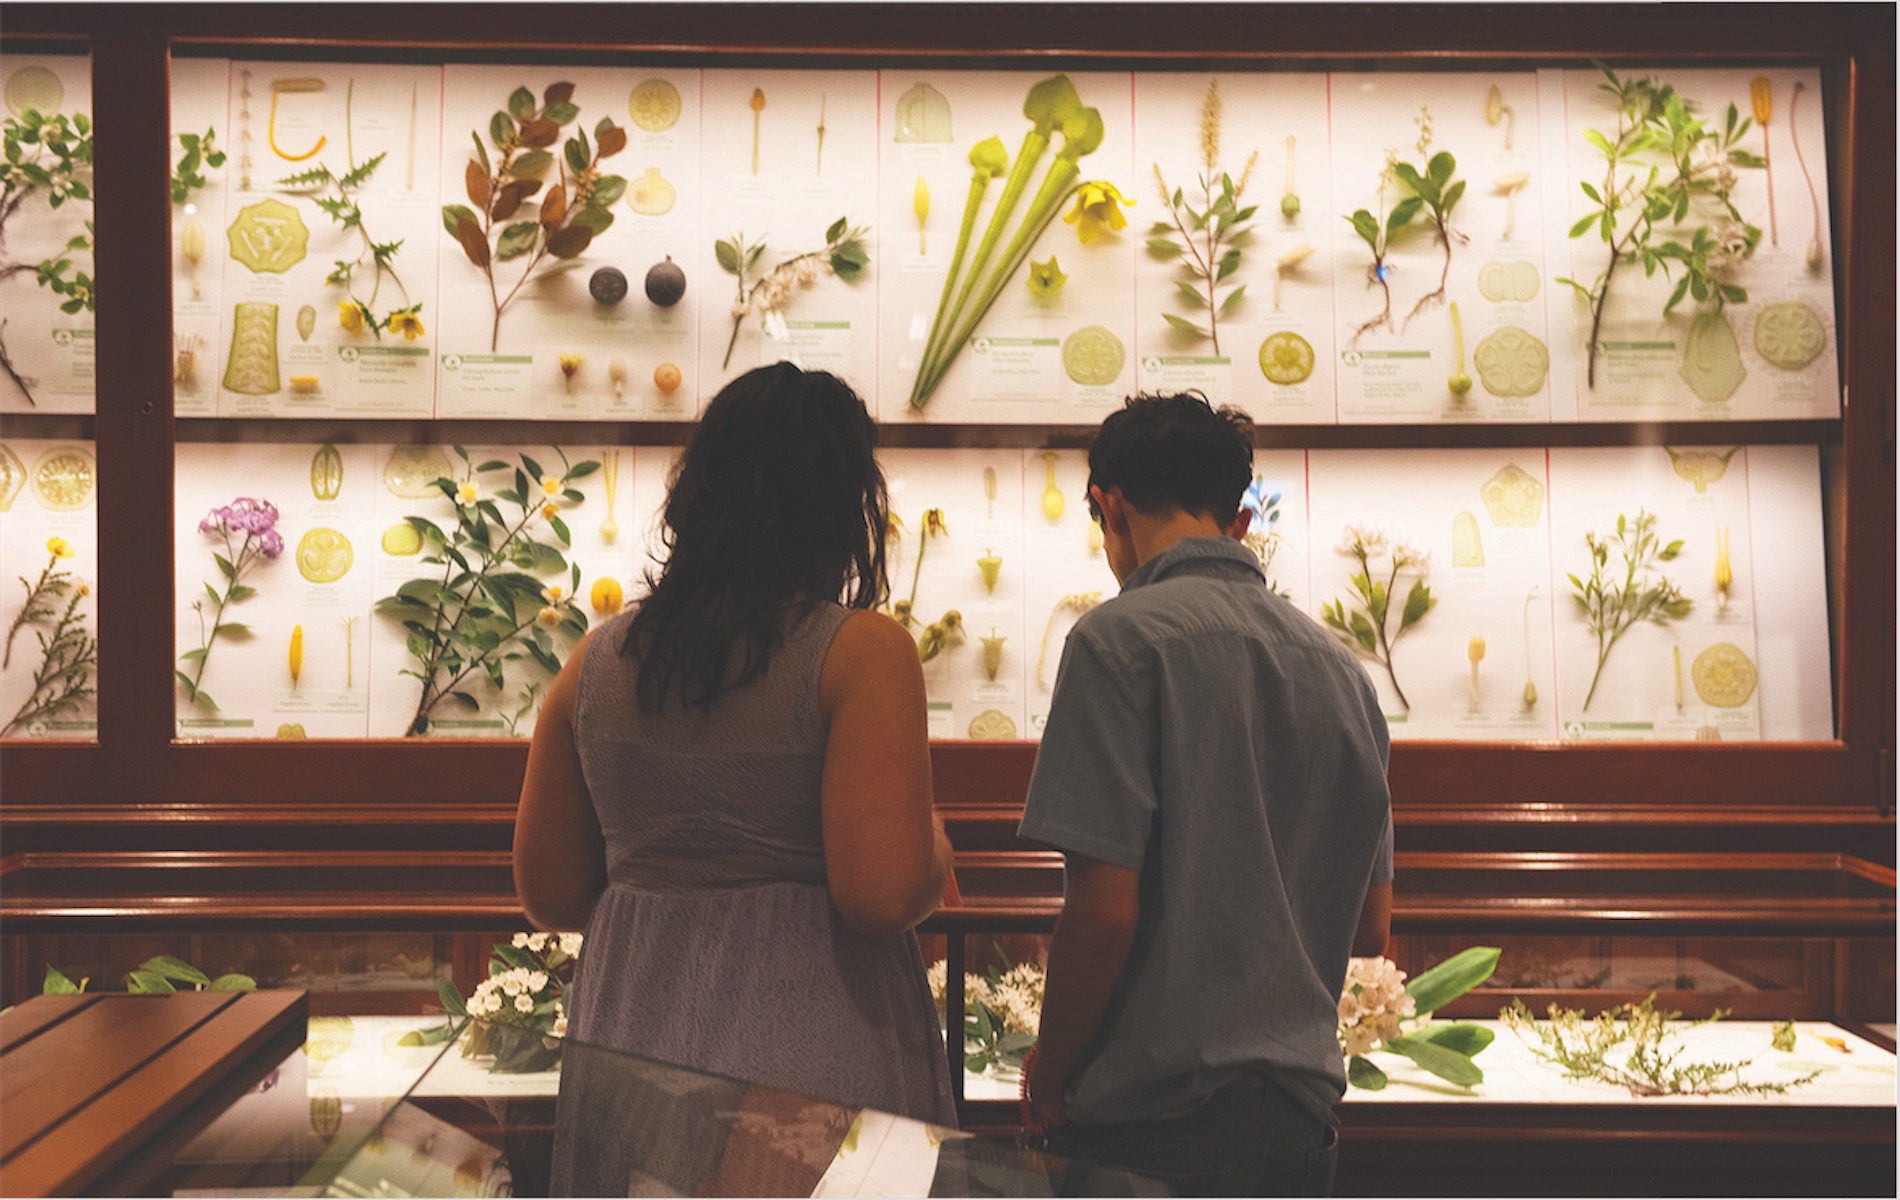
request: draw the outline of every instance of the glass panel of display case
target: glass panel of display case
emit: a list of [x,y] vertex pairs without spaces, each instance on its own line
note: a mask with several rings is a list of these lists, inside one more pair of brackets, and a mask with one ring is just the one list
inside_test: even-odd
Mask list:
[[0,196],[0,400],[8,428],[0,446],[0,557],[20,586],[0,607],[6,634],[0,661],[0,738],[89,739],[96,737],[97,646],[94,589],[98,582],[97,469],[91,421],[94,405],[94,323],[91,63],[85,51],[22,49],[14,42],[0,56],[0,79],[6,110],[0,117],[7,161]]
[[[1551,1002],[1593,1014],[1654,995],[1657,1007],[1703,1016],[1718,1009],[1749,1020],[1835,1019],[1854,1004],[1851,996],[1836,996],[1837,980],[1855,975],[1870,981],[1893,975],[1893,940],[1868,937],[1847,939],[1505,934],[1473,937],[1404,935],[1395,940],[1393,959],[1412,976],[1472,945],[1497,946],[1502,952],[1492,979],[1446,1010],[1454,1016],[1491,1017],[1517,997],[1540,1015]],[[1849,1013],[1849,1019],[1874,1020],[1890,1016],[1890,1010]]]
[[[1810,446],[1446,449],[1424,457],[1400,450],[1260,450],[1246,503],[1255,513],[1249,539],[1274,589],[1333,630],[1378,687],[1395,740],[1822,740],[1833,734],[1818,456]],[[579,634],[636,595],[652,557],[670,452],[659,448],[182,443],[178,449],[179,724],[183,736],[398,737],[408,732],[526,737],[548,680]],[[933,738],[1006,740],[1040,735],[1068,630],[1115,587],[1083,500],[1087,461],[1079,451],[902,449],[883,452],[893,503],[891,612],[910,626],[924,660]],[[447,569],[449,545],[489,576],[526,574],[541,585],[487,616],[463,607],[479,584]],[[1408,601],[1383,607],[1385,638],[1373,628],[1373,588]]]
[[[1819,70],[1695,67],[1606,80],[1593,70],[1229,74],[885,69],[834,71],[253,62],[183,58],[173,78],[180,410],[195,415],[681,419],[743,368],[783,359],[843,374],[888,422],[1091,423],[1129,392],[1195,386],[1268,422],[1377,424],[1833,418],[1840,410]],[[1646,96],[1668,111],[1689,172],[1636,136]],[[1639,220],[1635,194],[1667,216]]]
[[0,58],[0,79],[6,111],[0,125],[8,166],[0,184],[0,309],[8,314],[0,336],[0,414],[92,413],[94,409],[94,288],[92,258],[92,180],[91,63],[87,54],[19,52],[10,47]]
[[27,961],[36,992],[50,967],[76,984],[91,979],[90,990],[123,990],[127,976],[152,957],[168,956],[191,964],[213,979],[232,973],[250,977],[262,988],[292,988],[310,992],[312,1011],[421,1013],[426,1007],[439,1007],[437,981],[450,979],[450,936],[426,933],[193,933],[189,934],[63,934],[51,939],[33,939]]
[[[0,615],[7,625],[4,652],[0,657],[0,738],[96,738],[97,647],[94,587],[98,578],[97,509],[97,468],[93,441],[10,436],[0,442],[0,554],[21,590],[9,597]],[[34,419],[14,417],[8,421],[13,431],[27,432]]]

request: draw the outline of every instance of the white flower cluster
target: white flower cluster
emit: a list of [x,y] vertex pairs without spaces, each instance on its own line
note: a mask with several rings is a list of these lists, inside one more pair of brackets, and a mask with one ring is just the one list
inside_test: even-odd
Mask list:
[[549,985],[549,977],[545,972],[514,968],[482,980],[468,1000],[467,1007],[471,1016],[507,1021],[511,1023],[525,1023],[521,1019],[533,1013],[539,994]]
[[1708,270],[1713,274],[1720,274],[1740,266],[1750,253],[1747,237],[1747,230],[1740,221],[1728,221],[1713,231],[1714,245],[1708,250],[1705,260]]
[[525,949],[538,954],[553,946],[571,958],[578,958],[583,944],[583,935],[578,933],[564,933],[554,934],[517,932],[510,941],[515,949]]
[[[994,984],[982,976],[966,972],[964,980],[966,1006],[982,1006],[1002,1025],[1002,1032],[1038,1033],[1044,994],[1045,974],[1042,968],[1032,963],[1023,963],[1001,975]],[[940,1013],[944,1010],[947,982],[947,962],[940,960],[927,969],[927,979]]]
[[1350,523],[1345,526],[1341,541],[1336,548],[1338,553],[1350,555],[1364,554],[1369,557],[1376,555],[1385,549],[1388,539],[1385,529],[1356,523]]
[[1422,574],[1429,569],[1431,556],[1429,551],[1421,547],[1409,538],[1392,536],[1383,528],[1349,522],[1344,528],[1341,540],[1336,548],[1336,553],[1368,559],[1375,558],[1389,550],[1395,568],[1400,570],[1413,569]]
[[1391,960],[1381,957],[1355,958],[1350,959],[1346,981],[1338,1003],[1338,1039],[1346,1056],[1363,1055],[1399,1035],[1401,1019],[1416,1015],[1415,1000],[1403,990],[1406,974]]

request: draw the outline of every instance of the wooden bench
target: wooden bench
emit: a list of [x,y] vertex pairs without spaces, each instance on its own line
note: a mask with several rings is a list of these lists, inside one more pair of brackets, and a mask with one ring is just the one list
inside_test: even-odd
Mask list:
[[304,1040],[307,1001],[302,991],[186,992],[169,995],[43,995],[0,1014],[0,1195],[162,1194],[172,1152]]

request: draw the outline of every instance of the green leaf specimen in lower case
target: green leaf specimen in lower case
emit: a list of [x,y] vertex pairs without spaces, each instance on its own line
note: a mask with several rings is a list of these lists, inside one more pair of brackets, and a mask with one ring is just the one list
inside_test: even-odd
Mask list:
[[[463,466],[460,480],[438,479],[435,486],[456,505],[456,523],[449,532],[424,517],[405,518],[424,537],[426,553],[418,560],[431,574],[406,581],[376,605],[379,612],[399,622],[422,689],[405,735],[427,734],[439,707],[448,701],[471,713],[483,706],[471,689],[477,683],[499,691],[507,664],[525,661],[552,675],[561,669],[555,634],[571,643],[585,633],[588,618],[575,602],[580,580],[579,567],[565,558],[570,534],[559,514],[563,506],[581,502],[585,495],[571,485],[600,469],[597,460],[569,463],[562,451],[559,475],[549,472],[529,454],[520,454],[518,467],[494,459],[474,466],[464,448],[455,446]],[[491,489],[496,475],[513,487]],[[491,479],[488,496],[478,480]],[[516,511],[508,516],[496,499]]]

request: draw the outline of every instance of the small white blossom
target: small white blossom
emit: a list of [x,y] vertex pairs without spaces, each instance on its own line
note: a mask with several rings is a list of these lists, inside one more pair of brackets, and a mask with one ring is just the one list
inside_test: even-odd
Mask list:
[[583,935],[579,933],[563,933],[558,936],[558,943],[561,950],[570,957],[576,958],[580,955],[584,939]]
[[529,935],[524,932],[518,932],[513,937],[510,944],[515,948],[519,949],[526,948],[529,943]]
[[1383,529],[1350,522],[1345,528],[1341,540],[1336,549],[1338,553],[1352,555],[1363,553],[1369,557],[1381,552],[1386,548],[1387,536]]
[[524,1015],[533,1012],[534,1002],[531,996],[523,994],[515,997],[514,1004],[516,1011]]

